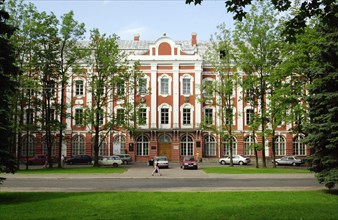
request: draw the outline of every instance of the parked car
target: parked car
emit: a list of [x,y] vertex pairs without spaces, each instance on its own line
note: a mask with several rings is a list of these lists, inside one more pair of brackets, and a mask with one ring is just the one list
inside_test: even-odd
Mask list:
[[180,167],[183,169],[196,169],[197,171],[198,167],[198,163],[193,156],[184,156],[180,162]]
[[[232,156],[233,162],[233,164],[245,165],[250,163],[250,158],[247,158],[241,155],[234,155]],[[230,156],[222,158],[221,159],[220,157],[219,162],[221,165],[230,164]]]
[[162,168],[169,168],[169,162],[166,156],[157,156],[153,158],[155,159],[154,160],[155,164],[157,162],[159,167]]
[[132,158],[131,158],[130,154],[118,154],[115,156],[119,156],[124,164],[127,164],[132,162]]
[[118,166],[123,164],[123,162],[120,157],[115,155],[116,156],[104,156],[100,158],[99,157],[98,164],[101,166],[107,166],[118,167]]
[[[47,159],[47,155],[45,154],[37,154],[32,157],[27,158],[29,159],[24,159],[24,162],[27,163],[29,164],[27,165],[41,165],[45,164]],[[53,163],[57,162],[56,161],[56,160],[54,156],[51,157]]]
[[88,155],[76,155],[71,158],[66,160],[66,164],[91,164],[92,160],[92,158]]
[[284,157],[277,159],[274,161],[272,161],[273,164],[275,161],[276,166],[280,165],[291,165],[296,166],[296,165],[298,166],[304,163],[305,161],[296,157],[297,156],[284,156]]

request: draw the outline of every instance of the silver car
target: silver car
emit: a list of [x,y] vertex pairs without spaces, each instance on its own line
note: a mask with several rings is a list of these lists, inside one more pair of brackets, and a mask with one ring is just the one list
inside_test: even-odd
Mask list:
[[157,162],[159,167],[162,168],[169,168],[169,162],[166,156],[156,156],[154,159],[154,163],[156,163]]
[[120,157],[116,156],[105,156],[103,157],[98,160],[98,164],[101,166],[107,166],[118,167],[118,166],[123,164],[123,163]]
[[[298,166],[304,163],[304,160],[300,159],[295,156],[285,156],[281,158],[275,160],[275,164],[278,166],[279,165],[291,165],[295,166],[298,165]],[[274,163],[274,161],[271,162]]]
[[[243,156],[239,155],[234,155],[232,156],[233,162],[233,164],[237,164],[242,165],[250,163],[250,158],[247,158]],[[219,162],[221,165],[230,164],[230,156],[222,158],[221,159],[220,157]]]

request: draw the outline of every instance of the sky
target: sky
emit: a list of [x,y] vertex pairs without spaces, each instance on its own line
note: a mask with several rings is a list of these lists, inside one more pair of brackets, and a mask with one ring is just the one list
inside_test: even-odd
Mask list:
[[77,21],[85,23],[87,32],[86,36],[89,37],[89,31],[94,28],[98,28],[101,33],[106,33],[107,35],[116,34],[123,40],[132,40],[135,34],[140,34],[140,40],[155,40],[163,36],[164,33],[174,40],[190,40],[192,32],[197,34],[197,40],[204,41],[208,41],[211,35],[217,32],[217,24],[225,23],[227,27],[232,27],[233,23],[232,14],[226,12],[224,0],[204,0],[201,5],[196,6],[193,4],[189,5],[185,4],[185,0],[88,0],[24,0],[27,2],[31,2],[37,7],[38,11],[52,12],[59,18],[64,14],[72,10]]

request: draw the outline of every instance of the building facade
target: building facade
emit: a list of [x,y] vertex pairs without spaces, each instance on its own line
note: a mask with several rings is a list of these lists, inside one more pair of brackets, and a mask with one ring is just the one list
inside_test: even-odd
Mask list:
[[[145,121],[138,129],[135,136],[130,135],[126,130],[115,130],[104,136],[99,152],[100,155],[110,155],[122,153],[127,153],[131,155],[134,161],[146,161],[157,155],[166,155],[170,161],[179,161],[183,155],[192,155],[201,160],[217,160],[221,157],[229,155],[229,140],[225,140],[216,132],[202,127],[203,120],[208,120],[207,124],[218,126],[224,123],[218,116],[221,107],[216,105],[215,98],[203,102],[199,99],[202,95],[201,85],[208,81],[212,82],[218,79],[214,72],[212,67],[205,62],[203,55],[207,49],[208,42],[198,42],[196,33],[192,33],[190,41],[175,41],[165,35],[154,41],[141,41],[139,35],[135,35],[133,40],[129,41],[119,40],[119,47],[128,54],[128,59],[132,61],[139,61],[141,70],[144,74],[144,86],[150,90],[144,93],[142,88],[138,88],[138,101],[144,105],[140,110],[140,114]],[[67,115],[73,117],[67,117],[64,142],[62,144],[62,153],[68,157],[79,154],[93,155],[93,132],[87,127],[82,125],[77,116],[83,114],[83,108],[92,101],[91,91],[85,76],[74,76],[69,78],[65,98],[70,105],[67,109]],[[253,136],[248,126],[251,117],[254,112],[253,107],[242,98],[242,90],[238,85],[233,92],[233,131],[232,142],[233,154],[239,154],[247,156],[254,156],[254,151],[249,146],[255,142],[261,143],[261,138],[257,135]],[[301,143],[302,135],[295,135],[290,131],[294,124],[282,124],[277,130],[277,136],[275,140],[277,156],[292,155],[306,156],[310,153],[308,148]],[[34,132],[28,136],[23,134],[22,143],[22,155],[26,155],[28,150],[29,155],[46,152],[45,148],[44,135],[40,132]],[[118,99],[107,106],[107,111],[114,111],[117,115],[121,109]],[[264,150],[267,157],[272,157],[271,140],[267,139]],[[56,132],[53,137],[55,141],[53,147],[53,153],[57,155],[58,135]],[[88,68],[84,70],[88,75],[95,70]],[[61,99],[57,94],[55,99]],[[245,73],[240,76],[245,78]]]

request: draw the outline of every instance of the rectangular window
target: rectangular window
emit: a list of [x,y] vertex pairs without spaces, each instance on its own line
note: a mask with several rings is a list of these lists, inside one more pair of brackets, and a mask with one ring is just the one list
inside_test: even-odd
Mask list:
[[118,125],[122,125],[124,124],[124,120],[125,116],[124,113],[124,109],[117,109],[117,121],[116,121]]
[[118,82],[117,87],[117,91],[116,91],[118,96],[124,96],[125,94],[125,89],[124,82]]
[[34,121],[33,118],[33,109],[26,109],[26,124],[28,125],[32,125]]
[[162,108],[161,111],[161,124],[169,124],[169,109],[167,108]]
[[50,122],[55,121],[55,109],[49,109],[49,120],[52,121]]
[[82,126],[83,124],[83,109],[75,109],[75,125],[78,126]]
[[145,78],[141,78],[143,79],[140,79],[138,83],[139,83],[138,88],[138,94],[141,95],[146,95],[147,93],[147,80]]
[[140,125],[144,125],[147,124],[147,110],[146,108],[142,108],[140,109],[139,110],[139,118],[138,120]]
[[162,78],[161,81],[161,94],[164,95],[168,95],[169,93],[169,79],[167,78]]
[[205,81],[203,84],[203,96],[206,97],[212,97],[213,93],[213,82],[209,80],[210,81]]
[[254,111],[253,109],[247,109],[246,112],[246,125],[249,125],[251,122],[253,117]]
[[190,125],[191,123],[191,109],[187,108],[184,108],[183,111],[183,125]]
[[47,88],[46,90],[48,98],[49,97],[54,97],[55,95],[55,88],[56,84],[55,81],[51,80],[48,80],[46,84]]
[[75,94],[76,96],[80,96],[84,95],[84,82],[82,80],[79,80],[75,81]]
[[213,123],[213,109],[208,108],[206,109],[205,110],[205,116],[204,114],[205,118],[205,124],[208,125],[212,125]]
[[228,125],[233,124],[233,112],[232,108],[226,108],[225,111],[225,119],[224,117],[225,121],[225,124]]
[[102,125],[104,120],[104,111],[102,108],[99,113],[99,124]]
[[186,78],[184,78],[183,81],[183,95],[190,95],[190,79]]

